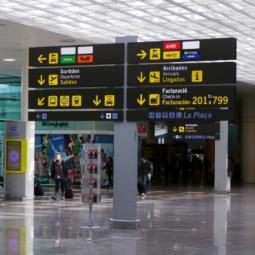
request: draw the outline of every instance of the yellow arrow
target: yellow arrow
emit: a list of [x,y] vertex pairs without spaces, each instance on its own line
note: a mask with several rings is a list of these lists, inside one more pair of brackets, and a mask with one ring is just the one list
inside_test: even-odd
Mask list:
[[37,58],[38,62],[42,64],[43,62],[47,60],[47,58],[42,55],[44,54],[42,54]]
[[101,100],[100,100],[98,95],[96,95],[96,97],[93,101],[94,105],[98,106],[101,102]]
[[146,99],[142,97],[144,96],[141,94],[140,95],[138,99],[137,98],[137,102],[141,107],[146,101]]
[[141,58],[140,59],[144,60],[143,59],[147,56],[147,53],[143,50],[141,50],[138,54],[137,52],[137,56]]
[[173,132],[177,132],[177,128],[175,126],[173,129]]
[[40,75],[40,79],[37,80],[40,86],[41,85],[42,86],[45,82],[45,78],[44,80],[43,75]]
[[45,97],[41,97],[43,98],[38,98],[37,101],[38,106],[44,106]]
[[146,76],[143,75],[143,72],[140,72],[139,76],[137,76],[137,80],[141,83],[143,83],[145,81],[146,77]]

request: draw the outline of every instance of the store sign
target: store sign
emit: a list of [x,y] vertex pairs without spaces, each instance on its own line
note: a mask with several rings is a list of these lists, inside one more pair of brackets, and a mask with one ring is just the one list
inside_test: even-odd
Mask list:
[[204,87],[198,86],[174,87],[152,87],[144,89],[145,88],[127,88],[127,109],[156,108],[171,108],[175,107],[196,108],[233,108],[235,104],[235,86],[208,86]]
[[[203,84],[236,83],[236,63],[232,62],[228,62],[224,63],[197,63],[193,64],[189,63],[183,64],[169,64],[147,65],[128,65],[128,86],[142,86],[165,85],[183,85],[194,84],[198,85]],[[224,75],[221,73],[224,72]]]
[[132,64],[139,63],[152,63],[161,62],[202,61],[209,60],[207,61],[220,60],[232,60],[236,59],[236,38],[221,38],[219,39],[213,39],[191,40],[164,41],[150,42],[140,42],[128,43],[128,63]]
[[109,111],[98,110],[96,111],[77,111],[79,110],[74,111],[68,110],[70,111],[43,111],[31,112],[33,111],[28,112],[28,117],[30,121],[123,121],[123,111],[115,111],[117,110]]
[[49,89],[64,88],[94,87],[122,87],[123,85],[124,70],[123,66],[99,66],[95,67],[71,67],[67,68],[63,67],[59,68],[29,69],[29,88],[45,88]]
[[119,109],[123,108],[123,89],[117,88],[112,89],[88,89],[78,90],[74,89],[48,90],[34,90],[29,92],[29,109],[100,109],[104,108],[109,109]]
[[89,65],[94,65],[117,64],[123,64],[124,60],[124,44],[119,44],[100,44],[94,45],[72,46],[63,46],[49,47],[45,47],[29,48],[29,66],[33,67],[52,66],[52,67],[56,66]]

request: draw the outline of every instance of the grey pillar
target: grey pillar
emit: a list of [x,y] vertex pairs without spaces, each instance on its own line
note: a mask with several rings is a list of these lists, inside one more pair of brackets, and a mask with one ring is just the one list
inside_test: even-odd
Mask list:
[[[136,203],[137,187],[137,168],[138,146],[137,124],[126,122],[126,114],[125,114],[127,102],[126,101],[127,73],[127,59],[125,59],[124,84],[124,121],[121,123],[114,123],[114,175],[113,198],[113,207],[111,223],[113,227],[123,227],[132,228],[136,227],[137,219],[136,220],[137,207]],[[125,42],[125,57],[127,57],[127,42],[133,42],[137,41],[137,36],[131,36],[129,37],[122,37],[116,38],[116,42],[118,43]]]
[[220,121],[220,140],[216,140],[215,143],[215,181],[214,185],[215,191],[220,192],[230,192],[230,176],[229,178],[227,173],[228,161],[228,121]]

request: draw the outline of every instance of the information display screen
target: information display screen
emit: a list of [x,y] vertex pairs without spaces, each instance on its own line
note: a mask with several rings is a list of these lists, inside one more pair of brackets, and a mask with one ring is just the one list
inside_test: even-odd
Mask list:
[[7,141],[7,164],[6,166],[8,171],[21,171],[21,141]]

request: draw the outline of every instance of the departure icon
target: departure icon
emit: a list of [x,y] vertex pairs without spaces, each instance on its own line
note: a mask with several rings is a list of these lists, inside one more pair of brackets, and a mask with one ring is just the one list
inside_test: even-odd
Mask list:
[[48,99],[48,106],[51,107],[56,107],[58,104],[58,97],[56,96],[49,96]]
[[149,83],[160,83],[160,72],[158,71],[150,71],[149,74]]
[[161,56],[161,49],[159,48],[151,48],[150,51],[150,60],[160,60]]
[[179,128],[179,133],[184,133],[185,131],[185,127],[183,126],[179,126],[178,130]]
[[58,84],[58,74],[49,74],[48,77],[48,82],[49,86],[57,86]]
[[76,95],[72,96],[72,106],[75,107],[81,107],[82,105],[82,99],[81,95]]
[[191,76],[191,81],[195,83],[198,83],[203,82],[203,70],[193,70]]

